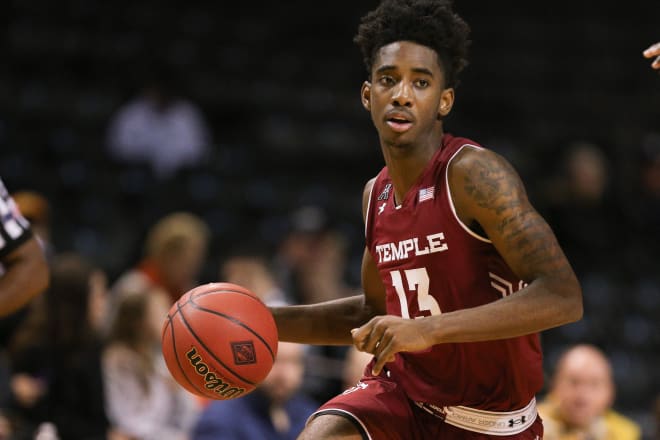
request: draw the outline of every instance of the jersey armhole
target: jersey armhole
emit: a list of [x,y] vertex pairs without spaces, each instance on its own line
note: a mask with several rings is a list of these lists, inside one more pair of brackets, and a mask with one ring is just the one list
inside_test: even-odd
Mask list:
[[373,192],[374,187],[376,183],[376,181],[375,180],[370,189],[364,221],[364,231],[365,239],[367,239],[368,233],[368,224],[370,215],[370,210]]
[[492,242],[491,240],[478,234],[475,232],[462,222],[462,220],[458,217],[453,201],[450,187],[448,179],[448,174],[450,165],[453,160],[464,147],[468,147],[473,148],[479,150],[483,150],[483,148],[476,145],[468,144],[464,144],[454,153],[448,161],[447,165],[445,169],[445,182],[447,194],[448,202],[454,218],[459,225],[471,236],[480,241],[491,244]]

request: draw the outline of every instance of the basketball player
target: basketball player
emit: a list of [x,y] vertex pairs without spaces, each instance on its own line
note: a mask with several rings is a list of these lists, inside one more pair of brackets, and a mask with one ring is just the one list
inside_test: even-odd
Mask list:
[[458,74],[465,65],[469,28],[452,10],[450,0],[387,0],[364,17],[355,40],[363,52],[369,74],[361,89],[362,104],[369,113],[378,133],[386,167],[365,186],[363,200],[366,242],[362,266],[363,295],[319,304],[272,308],[281,340],[312,344],[351,344],[374,356],[359,384],[326,403],[311,417],[299,439],[541,439],[543,431],[533,397],[542,387],[542,355],[537,332],[582,318],[581,287],[549,227],[530,204],[518,175],[503,158],[470,140],[444,132],[443,122],[453,107]]
[[645,50],[643,54],[645,58],[655,58],[650,66],[656,70],[660,70],[660,42],[657,43],[652,45]]
[[28,223],[19,212],[1,180],[0,182],[0,317],[4,317],[18,310],[36,295],[40,293],[48,286],[48,267],[42,250],[37,240],[32,234]]

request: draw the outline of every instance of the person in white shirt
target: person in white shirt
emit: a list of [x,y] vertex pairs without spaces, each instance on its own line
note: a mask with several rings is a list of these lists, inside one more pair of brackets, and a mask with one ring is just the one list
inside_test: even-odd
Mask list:
[[150,165],[156,177],[165,179],[175,174],[179,169],[200,164],[205,158],[209,150],[210,132],[198,107],[190,101],[174,95],[166,81],[156,80],[146,86],[138,96],[119,109],[109,125],[107,144],[109,154],[120,161],[129,162],[146,163]]
[[177,384],[167,370],[159,347],[161,327],[169,306],[168,298],[162,293],[152,292],[136,292],[122,296],[102,359],[102,366],[108,419],[115,430],[130,438],[138,438],[142,440],[182,440],[187,439],[196,421],[200,410],[196,398]]

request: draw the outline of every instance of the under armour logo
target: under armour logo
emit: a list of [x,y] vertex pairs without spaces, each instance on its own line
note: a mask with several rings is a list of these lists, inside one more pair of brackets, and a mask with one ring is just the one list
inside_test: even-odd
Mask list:
[[356,385],[344,391],[342,394],[343,395],[349,394],[359,390],[363,390],[367,388],[368,386],[369,385],[362,382],[360,380]]
[[523,424],[526,422],[526,416],[522,415],[519,419],[510,419],[508,422],[510,428],[516,425]]
[[386,206],[386,202],[384,203],[380,206],[379,206],[378,210],[378,214],[381,214],[384,210]]

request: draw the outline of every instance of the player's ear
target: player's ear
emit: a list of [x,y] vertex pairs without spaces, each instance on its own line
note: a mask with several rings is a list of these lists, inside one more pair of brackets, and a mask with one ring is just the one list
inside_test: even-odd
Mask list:
[[368,111],[370,111],[371,107],[371,101],[370,103],[371,97],[370,95],[371,91],[371,83],[368,81],[364,81],[364,82],[361,89],[361,101],[364,108]]
[[438,110],[438,119],[441,119],[449,114],[453,106],[455,96],[453,88],[447,88],[442,91],[442,93]]

